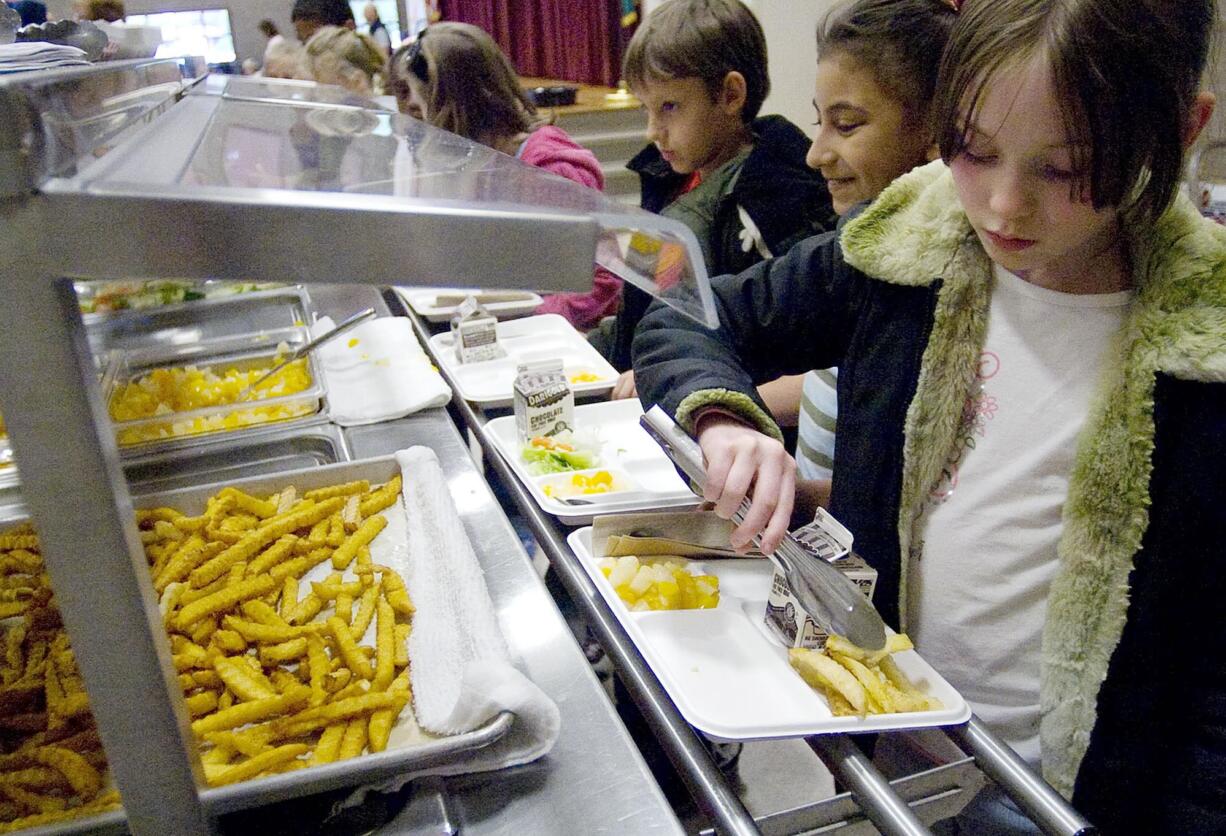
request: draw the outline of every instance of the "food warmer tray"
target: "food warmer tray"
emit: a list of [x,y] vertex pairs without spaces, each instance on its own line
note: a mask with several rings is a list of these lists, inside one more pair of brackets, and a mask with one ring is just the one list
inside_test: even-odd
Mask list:
[[196,300],[147,308],[82,315],[92,350],[98,355],[116,349],[128,350],[148,348],[157,345],[172,347],[311,325],[314,320],[314,309],[308,291],[303,286],[291,285],[285,287]]
[[[346,787],[372,786],[412,772],[460,761],[469,752],[496,742],[510,730],[515,715],[504,711],[473,731],[396,749],[393,742],[385,752],[364,754],[360,757],[224,786],[199,790],[202,803],[209,815],[218,815]],[[394,455],[372,459],[293,471],[134,497],[134,508],[171,507],[191,515],[202,512],[207,498],[229,485],[255,495],[270,494],[292,485],[302,491],[362,479],[376,483],[385,482],[400,471]],[[121,815],[114,811],[21,833],[62,835],[92,833],[123,820]]]

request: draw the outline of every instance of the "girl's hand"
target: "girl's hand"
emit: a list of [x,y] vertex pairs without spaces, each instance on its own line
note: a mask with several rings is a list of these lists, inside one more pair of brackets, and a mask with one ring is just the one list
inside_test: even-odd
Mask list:
[[633,397],[637,397],[637,390],[635,384],[634,374],[633,370],[628,370],[619,376],[611,392],[611,399],[616,400],[625,399]]
[[698,440],[706,461],[706,483],[704,499],[715,504],[715,511],[721,518],[730,519],[744,498],[752,496],[751,505],[743,523],[734,530],[730,538],[733,549],[746,554],[756,533],[761,535],[760,547],[763,553],[773,553],[787,532],[794,502],[796,465],[781,443],[755,430],[733,417],[716,413],[703,416],[699,419]]

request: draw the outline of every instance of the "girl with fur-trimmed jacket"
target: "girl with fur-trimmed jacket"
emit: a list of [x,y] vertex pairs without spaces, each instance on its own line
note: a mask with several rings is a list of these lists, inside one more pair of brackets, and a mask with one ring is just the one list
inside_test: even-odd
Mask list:
[[[918,651],[958,669],[953,682],[993,728],[1008,728],[1050,782],[1106,833],[1224,833],[1226,822],[1226,510],[1226,229],[1202,218],[1177,190],[1181,154],[1210,116],[1213,100],[1196,89],[1215,12],[1209,0],[1171,7],[1157,27],[1153,7],[1120,0],[970,0],[952,34],[936,107],[943,159],[901,177],[839,231],[801,243],[781,258],[712,282],[722,328],[711,332],[657,304],[647,313],[634,342],[635,370],[643,404],[659,403],[696,435],[708,461],[707,496],[726,517],[748,494],[754,505],[732,539],[737,548],[761,534],[764,551],[776,547],[790,517],[792,473],[755,385],[808,368],[838,365],[840,410],[830,511],[855,534],[857,551],[880,571],[875,603],[892,626],[917,633]],[[1126,132],[1113,134],[1115,175],[1081,174],[1065,136],[1076,136],[1056,102],[1077,99],[1084,82],[1116,85],[1093,103]],[[1185,50],[1188,66],[1173,68],[1159,42],[1165,36]],[[992,437],[1008,419],[1020,442],[1011,447]],[[1087,45],[1114,58],[1082,68]],[[1155,32],[1144,44],[1121,42],[1119,32]],[[1023,54],[1015,60],[984,60],[985,48]],[[1008,386],[993,377],[1005,368],[1027,372]],[[1011,386],[1013,416],[991,399]],[[962,512],[935,522],[943,500]],[[1034,310],[1066,324],[1055,334]],[[1176,103],[1156,101],[1154,89],[1171,91]],[[1060,10],[1060,38],[1048,31]],[[1104,140],[1090,135],[1090,159]],[[1065,76],[1050,72],[1063,56]],[[983,661],[968,668],[959,654]],[[1025,50],[1042,38],[1047,50]],[[1061,379],[1072,368],[1085,379]]]
[[[1076,803],[1100,825],[1108,820],[1172,822],[1180,795],[1195,819],[1195,799],[1208,799],[1219,827],[1226,828],[1222,790],[1226,753],[1217,743],[1226,738],[1226,586],[1226,228],[1204,221],[1183,198],[1135,248],[1146,271],[1139,281],[1144,293],[1128,316],[1131,341],[1084,432],[1069,482],[1058,577],[1052,582],[1043,639],[1041,682],[1043,765],[1048,780],[1068,794],[1077,782]],[[715,283],[722,329],[710,332],[660,307],[652,308],[636,341],[636,367],[643,404],[659,403],[690,429],[702,409],[716,403],[778,438],[775,423],[757,400],[755,383],[801,368],[839,362],[840,419],[830,511],[855,534],[856,550],[880,571],[875,602],[891,626],[904,629],[907,546],[915,517],[945,467],[979,355],[987,310],[987,259],[973,242],[944,167],[938,161],[901,179],[843,231],[801,242],[788,255]],[[894,225],[914,231],[902,237],[887,234]]]

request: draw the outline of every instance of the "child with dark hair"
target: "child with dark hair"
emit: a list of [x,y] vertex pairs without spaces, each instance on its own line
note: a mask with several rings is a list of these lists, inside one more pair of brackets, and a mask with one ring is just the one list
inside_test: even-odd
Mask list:
[[101,21],[105,23],[115,23],[123,21],[126,17],[124,0],[77,0],[76,7],[76,17],[81,20],[90,21]]
[[[480,28],[465,23],[445,22],[431,25],[415,41],[399,48],[390,60],[387,91],[395,96],[402,112],[600,192],[604,185],[603,172],[595,156],[540,114],[522,87],[513,66],[491,37]],[[604,268],[596,266],[591,291],[548,295],[536,313],[559,313],[580,330],[587,330],[618,309],[622,281]]]
[[[797,241],[833,227],[835,218],[824,182],[804,161],[810,142],[801,130],[781,116],[757,117],[770,88],[765,37],[756,16],[738,0],[667,0],[649,14],[628,45],[623,66],[624,77],[647,111],[649,146],[627,164],[640,175],[643,208],[683,222],[695,232],[710,274],[740,271],[766,258],[783,254]],[[647,294],[628,285],[624,289],[622,310],[614,327],[597,345],[619,370],[629,370],[633,331],[651,299]],[[633,395],[633,375],[627,372],[614,390],[614,398]]]
[[[838,364],[839,423],[830,511],[855,534],[857,551],[880,571],[876,601],[888,623],[911,633],[919,650],[964,695],[981,717],[1105,833],[1226,833],[1226,621],[1223,617],[1226,478],[1226,229],[1201,216],[1179,188],[1183,157],[1213,113],[1214,97],[1200,88],[1216,16],[1213,0],[966,0],[943,57],[932,111],[942,158],[901,177],[837,233],[803,242],[782,258],[713,282],[722,328],[710,332],[658,305],[648,313],[635,340],[635,366],[643,401],[661,404],[698,438],[707,462],[706,496],[726,518],[748,495],[752,506],[731,539],[741,549],[760,534],[765,552],[777,548],[791,517],[795,468],[754,388],[761,380]],[[1024,832],[1005,802],[975,809],[964,833]]]
[[326,26],[333,26],[356,29],[356,22],[351,8],[346,0],[295,0],[291,12],[291,19],[300,42],[306,44],[319,29]]
[[[807,162],[822,173],[830,190],[834,209],[842,215],[858,204],[872,199],[894,179],[939,156],[930,114],[941,56],[957,14],[949,0],[859,0],[828,15],[816,35],[818,60],[814,101],[816,134]],[[827,502],[833,462],[837,413],[837,367],[782,378],[760,386],[759,393],[780,427],[797,427],[795,457],[798,465],[797,512],[811,516],[816,506]]]

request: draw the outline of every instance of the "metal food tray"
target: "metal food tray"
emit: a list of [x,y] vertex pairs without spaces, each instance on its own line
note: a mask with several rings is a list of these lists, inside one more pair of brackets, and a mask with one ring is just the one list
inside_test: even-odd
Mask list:
[[[277,426],[254,429],[251,434],[236,438],[191,439],[181,446],[124,457],[123,466],[132,494],[143,494],[283,471],[341,463],[352,459],[349,443],[341,429],[322,420],[318,423],[300,425],[287,429]],[[16,467],[0,469],[0,524],[29,515],[24,506]]]
[[[121,386],[158,368],[186,366],[234,366],[271,365],[278,343],[288,343],[291,348],[306,343],[310,338],[308,328],[292,328],[255,335],[245,335],[170,348],[158,346],[145,349],[113,352],[104,377],[102,388],[109,413],[112,399]],[[120,445],[121,449],[145,452],[150,450],[175,449],[217,437],[234,438],[270,427],[284,427],[322,420],[325,401],[325,380],[314,353],[306,357],[312,384],[307,390],[292,394],[123,421],[111,421],[118,440],[123,431],[194,419],[226,415],[251,409],[301,405],[310,407],[304,415],[231,429],[211,430]]]
[[[504,713],[475,731],[406,748],[388,750],[340,762],[202,791],[201,796],[210,812],[223,813],[315,792],[371,783],[420,769],[456,761],[466,752],[486,746],[502,737],[513,722],[512,715]],[[232,486],[254,495],[269,495],[291,485],[302,491],[363,479],[375,484],[385,482],[401,471],[393,455],[379,458],[254,477],[133,498],[135,508],[169,506],[189,515],[202,513],[208,498],[226,486]]]
[[[347,787],[370,786],[417,771],[459,762],[465,754],[496,742],[509,731],[514,721],[514,713],[503,711],[473,731],[399,748],[390,743],[387,751],[224,786],[199,790],[202,804],[209,815],[219,815],[303,796]],[[385,482],[401,471],[393,455],[372,459],[254,477],[136,497],[132,499],[135,509],[169,506],[189,515],[201,514],[208,498],[229,485],[255,495],[271,494],[291,485],[302,491],[363,479],[376,483]],[[99,815],[60,823],[43,828],[19,831],[40,836],[94,833],[123,821],[119,810]]]
[[18,483],[17,468],[13,458],[12,447],[7,435],[0,435],[0,490]]
[[292,285],[280,288],[242,293],[145,308],[82,315],[92,350],[97,354],[119,349],[130,350],[160,345],[168,348],[224,338],[312,325],[313,307],[307,290],[303,286]]
[[209,442],[125,458],[123,467],[132,492],[138,494],[170,491],[208,483],[220,483],[244,478],[347,462],[352,458],[348,444],[341,429],[327,422],[284,429],[275,425],[238,438],[215,438]]

